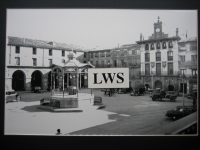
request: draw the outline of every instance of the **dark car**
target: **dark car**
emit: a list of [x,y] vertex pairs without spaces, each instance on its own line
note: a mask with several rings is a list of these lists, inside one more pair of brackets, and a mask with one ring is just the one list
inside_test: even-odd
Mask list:
[[6,103],[11,102],[17,102],[21,100],[21,96],[13,90],[10,90],[6,91],[6,93],[5,97]]
[[40,86],[37,86],[33,87],[31,91],[35,93],[42,93],[43,91],[43,90]]
[[181,106],[177,106],[174,110],[171,110],[167,111],[166,116],[167,117],[174,119],[174,120],[179,119],[186,116],[191,114],[192,113],[196,111],[196,109],[191,106],[183,106],[185,107]]
[[120,94],[125,94],[130,92],[130,89],[128,88],[119,88],[118,90],[117,88],[117,93]]
[[166,90],[160,90],[155,92],[154,92],[152,96],[152,100],[154,101],[157,100],[170,99],[170,101],[174,101],[174,103],[177,97],[177,94],[174,92],[169,92]]
[[136,96],[145,95],[145,88],[141,88],[137,89],[129,95],[133,96]]

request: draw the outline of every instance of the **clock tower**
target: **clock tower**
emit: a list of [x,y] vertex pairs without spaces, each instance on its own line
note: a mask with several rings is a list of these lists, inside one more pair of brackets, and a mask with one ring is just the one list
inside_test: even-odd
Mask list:
[[158,15],[158,21],[157,23],[154,23],[154,37],[155,39],[160,38],[162,38],[162,23],[159,19],[160,19]]

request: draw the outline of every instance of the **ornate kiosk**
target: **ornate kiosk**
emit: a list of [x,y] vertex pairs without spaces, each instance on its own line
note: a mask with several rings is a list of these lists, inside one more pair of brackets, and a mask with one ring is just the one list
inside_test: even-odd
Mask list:
[[[94,68],[94,67],[90,62],[86,63],[81,63],[77,60],[75,58],[71,52],[68,56],[69,60],[65,62],[64,58],[63,61],[63,66],[59,66],[55,64],[52,64],[51,77],[51,85],[50,90],[51,88],[51,94],[50,98],[46,99],[45,98],[40,101],[40,106],[47,106],[53,108],[53,109],[58,108],[81,108],[80,104],[82,103],[83,96],[80,95],[79,94],[79,86],[81,82],[81,74],[84,75],[84,79],[87,79],[87,72],[88,68]],[[86,94],[88,95],[83,97],[85,97],[90,100],[90,104],[91,103],[91,99],[94,99],[94,95]]]

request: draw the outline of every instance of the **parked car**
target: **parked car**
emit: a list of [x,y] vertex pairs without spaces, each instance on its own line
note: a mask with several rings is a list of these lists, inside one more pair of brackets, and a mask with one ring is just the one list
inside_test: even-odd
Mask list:
[[37,86],[33,87],[31,91],[35,93],[42,93],[43,91],[43,90],[40,86]]
[[189,99],[193,99],[195,95],[197,92],[196,88],[195,91],[194,89],[191,93],[187,94],[187,98]]
[[191,106],[183,106],[185,107],[181,106],[177,106],[174,110],[171,110],[167,111],[166,116],[167,117],[174,119],[174,120],[179,119],[188,115],[190,115],[190,114],[195,112],[197,110]]
[[138,88],[140,89],[136,89],[133,93],[132,91],[130,95],[132,96],[136,96],[145,95],[145,88]]
[[131,89],[129,88],[119,88],[117,91],[118,94],[125,94],[131,92]]
[[17,102],[21,100],[21,96],[13,90],[10,90],[6,91],[6,93],[5,97],[6,103],[11,102]]
[[169,91],[169,94],[167,90],[160,90],[155,92],[154,92],[152,96],[152,100],[154,101],[157,100],[170,99],[170,101],[175,101],[177,97],[177,94],[176,94],[172,92],[170,93]]

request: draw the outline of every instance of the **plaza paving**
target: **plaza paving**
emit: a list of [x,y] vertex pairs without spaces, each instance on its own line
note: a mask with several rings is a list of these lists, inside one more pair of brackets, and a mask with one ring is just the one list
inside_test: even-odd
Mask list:
[[[58,127],[64,135],[148,135],[148,133],[158,128],[173,122],[172,120],[165,118],[165,114],[167,110],[172,109],[179,105],[182,105],[182,97],[178,97],[176,102],[169,102],[167,99],[162,102],[158,101],[152,101],[149,95],[134,97],[127,94],[117,94],[112,97],[109,97],[102,92],[98,91],[94,91],[94,96],[101,96],[106,107],[103,109],[97,109],[97,107],[86,104],[83,108],[83,112],[51,112],[43,110],[37,109],[37,107],[40,103],[39,100],[51,94],[48,92],[42,94],[23,92],[25,93],[20,93],[24,100],[20,102],[10,103],[5,104],[5,134],[29,135],[55,135]],[[185,105],[190,106],[192,105],[192,100],[185,98]],[[86,96],[82,96],[82,98],[86,98]]]

